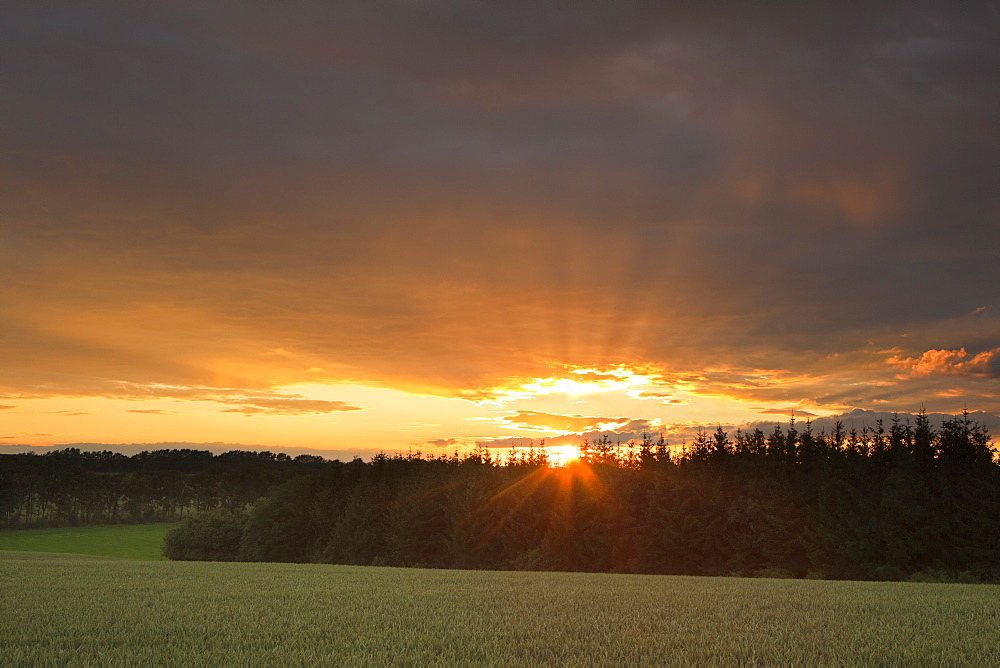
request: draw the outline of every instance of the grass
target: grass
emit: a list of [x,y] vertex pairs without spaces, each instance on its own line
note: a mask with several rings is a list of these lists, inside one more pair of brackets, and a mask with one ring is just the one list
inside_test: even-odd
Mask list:
[[0,531],[0,551],[14,550],[18,551],[68,553],[136,560],[166,561],[161,552],[165,532],[178,525],[169,523],[158,524],[95,526]]
[[844,582],[563,573],[481,572],[319,565],[117,561],[93,558],[6,552],[0,560],[0,654],[5,665],[428,665],[661,665],[665,664],[784,665],[1000,665],[1000,585]]

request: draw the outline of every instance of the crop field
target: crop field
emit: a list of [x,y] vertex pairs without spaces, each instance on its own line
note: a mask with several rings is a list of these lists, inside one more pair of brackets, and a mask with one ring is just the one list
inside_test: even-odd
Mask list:
[[95,526],[14,530],[0,531],[0,551],[12,550],[37,552],[70,553],[126,559],[145,560],[165,560],[162,551],[164,535],[177,524],[159,524]]
[[0,661],[6,665],[287,665],[365,664],[370,665],[481,664],[525,665],[772,664],[901,664],[1000,665],[1000,587],[989,585],[842,582],[567,573],[453,571],[322,565],[126,561],[53,554],[1,552],[0,561]]

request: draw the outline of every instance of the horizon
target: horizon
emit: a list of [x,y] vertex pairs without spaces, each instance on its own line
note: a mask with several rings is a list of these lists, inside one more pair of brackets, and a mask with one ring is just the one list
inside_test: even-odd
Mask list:
[[[318,456],[328,460],[349,461],[355,459],[370,461],[377,455],[398,456],[415,455],[429,457],[458,455],[466,456],[481,448],[500,460],[514,452],[545,451],[552,464],[561,465],[578,457],[585,442],[593,443],[604,437],[611,437],[613,432],[593,432],[581,435],[575,443],[565,438],[551,444],[544,439],[512,438],[501,444],[478,444],[474,446],[453,446],[450,450],[445,446],[423,450],[412,446],[405,450],[369,449],[340,449],[287,446],[268,446],[238,443],[207,442],[103,443],[84,443],[72,442],[44,445],[0,444],[0,454],[44,454],[72,448],[85,452],[111,452],[131,456],[144,452],[186,449],[209,452],[214,456],[233,451],[269,452],[294,457],[301,455]],[[664,443],[671,452],[680,452],[693,441],[699,431],[709,432],[720,427],[732,438],[737,430],[747,433],[755,429],[768,433],[776,427],[786,429],[794,423],[802,427],[809,425],[814,433],[830,435],[838,421],[848,433],[853,429],[860,433],[866,430],[875,431],[879,420],[887,430],[895,417],[905,424],[913,424],[917,414],[867,411],[856,409],[847,413],[814,420],[808,417],[798,422],[791,416],[788,421],[766,420],[737,425],[710,424],[686,425],[685,432],[673,431],[674,438],[668,439],[665,431],[657,433],[626,434],[627,440],[621,440],[622,434],[615,434],[617,447],[636,448],[644,436],[655,438],[664,437]],[[1000,448],[1000,416],[978,411],[968,411],[968,418],[988,431],[993,450]],[[962,414],[926,413],[932,428],[937,430],[943,420]]]

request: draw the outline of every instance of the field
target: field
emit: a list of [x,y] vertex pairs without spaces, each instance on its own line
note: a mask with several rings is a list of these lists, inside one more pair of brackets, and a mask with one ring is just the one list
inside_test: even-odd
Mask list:
[[988,585],[842,582],[561,573],[455,571],[319,565],[125,561],[52,554],[0,552],[0,656],[4,665],[153,665],[349,665],[501,664],[506,665],[819,664],[1000,665],[1000,587]]
[[35,529],[0,531],[0,551],[9,550],[58,553],[70,553],[126,559],[145,560],[166,560],[161,551],[164,535],[177,524],[145,524],[136,525],[92,526],[50,529]]

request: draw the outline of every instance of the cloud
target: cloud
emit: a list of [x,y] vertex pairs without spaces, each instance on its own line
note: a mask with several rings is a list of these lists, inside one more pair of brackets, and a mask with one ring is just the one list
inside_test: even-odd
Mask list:
[[806,417],[816,417],[816,414],[809,412],[797,407],[791,406],[793,407],[780,408],[758,409],[757,412],[761,414],[785,415],[786,416],[799,418]]
[[15,405],[0,405],[0,410],[8,410],[17,408],[17,406]]
[[224,403],[241,404],[237,407],[222,410],[222,412],[241,413],[248,415],[312,415],[336,412],[350,412],[364,410],[363,408],[351,405],[341,401],[312,400],[292,396],[279,398],[271,397],[233,397]]
[[447,438],[443,439],[435,439],[424,441],[420,445],[427,445],[435,447],[445,447],[466,445],[464,442],[454,438]]
[[690,393],[785,405],[808,399],[836,409],[888,402],[905,407],[956,384],[990,406],[1000,406],[977,381],[996,376],[996,360],[903,358],[891,370],[870,351],[896,348],[904,331],[919,351],[996,350],[997,313],[974,310],[995,301],[1000,243],[994,175],[1000,165],[994,7],[980,2],[839,7],[660,3],[626,9],[598,3],[469,3],[165,3],[142,5],[10,1],[0,33],[4,121],[0,134],[0,298],[5,304],[0,335],[0,391],[6,395],[152,397],[214,402],[243,414],[319,414],[349,407],[283,402],[271,389],[304,382],[352,382],[486,401],[515,379],[545,378],[553,363],[590,367],[645,363],[682,380]]
[[165,415],[174,414],[174,411],[167,411],[159,409],[130,409],[126,412],[133,413],[142,414],[161,415]]
[[551,431],[582,432],[593,430],[605,426],[612,427],[631,422],[629,417],[608,417],[573,415],[564,415],[522,410],[499,418],[502,424],[523,429],[535,429]]
[[660,399],[660,403],[667,405],[686,405],[688,402],[673,395],[674,393],[648,390],[630,393],[630,396],[641,399],[647,399],[651,398]]
[[887,363],[904,371],[907,376],[914,377],[937,375],[961,375],[1000,378],[1000,347],[972,355],[963,348],[953,350],[927,350],[918,357],[903,358],[898,355],[894,355],[887,359]]
[[[230,407],[220,411],[251,414],[286,415],[309,415],[339,412],[362,411],[363,407],[355,406],[343,401],[310,399],[299,394],[291,394],[268,390],[257,390],[203,386],[188,386],[159,383],[144,384],[121,381],[99,381],[91,384],[90,388],[69,387],[59,390],[53,396],[100,396],[106,398],[136,401],[169,399],[181,401],[211,402]],[[168,414],[172,412],[159,409],[127,409],[127,413]],[[61,411],[60,414],[82,415],[86,413]]]
[[[545,445],[578,445],[585,440],[592,442],[599,440],[605,436],[611,437],[614,442],[626,443],[641,440],[644,435],[655,437],[666,429],[665,425],[656,420],[621,418],[616,420],[605,418],[591,418],[591,420],[610,420],[602,425],[606,428],[596,428],[595,423],[577,422],[572,423],[583,428],[576,432],[551,435],[538,439],[519,437],[485,438],[474,439],[477,446],[491,448],[506,448],[515,447],[520,448]],[[578,416],[551,416],[554,423],[561,424],[557,418],[570,418]],[[546,422],[545,417],[538,421]],[[530,429],[533,427],[520,427],[524,429]]]
[[572,372],[572,379],[582,382],[588,382],[600,384],[607,383],[614,383],[628,378],[628,373],[624,371],[601,372],[592,370],[578,370]]
[[475,446],[493,449],[504,448],[502,449],[540,447],[544,445],[553,445],[560,444],[560,437],[552,438],[547,437],[543,438],[535,439],[524,437],[510,437],[492,438],[485,437],[475,440]]

